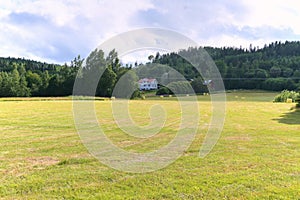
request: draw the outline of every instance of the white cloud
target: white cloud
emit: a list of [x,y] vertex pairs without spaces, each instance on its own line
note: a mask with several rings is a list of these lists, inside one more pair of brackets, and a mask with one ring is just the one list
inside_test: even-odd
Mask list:
[[186,35],[196,41],[201,45],[225,46],[241,46],[248,47],[250,43],[256,46],[276,40],[293,40],[300,39],[300,4],[295,0],[288,0],[284,1],[278,0],[251,1],[245,0],[217,0],[209,2],[204,1],[138,0],[125,1],[113,0],[88,0],[84,1],[70,0],[2,0],[0,6],[0,56],[7,56],[24,57],[46,61],[67,62],[80,53],[84,58],[94,48],[114,35],[136,28],[151,27],[157,27],[171,29]]
[[[27,0],[18,2],[12,0],[0,5],[1,14],[0,19],[1,28],[0,37],[3,43],[1,44],[6,44],[6,48],[0,47],[1,56],[6,56],[27,57],[32,59],[32,53],[44,60],[55,60],[59,62],[69,61],[73,57],[58,55],[68,53],[59,51],[67,51],[75,57],[78,54],[87,54],[88,49],[96,48],[99,44],[113,35],[132,29],[129,25],[131,17],[140,10],[145,10],[154,6],[149,2],[136,0],[129,4],[124,1],[92,0],[84,1],[58,0],[54,1],[50,0],[41,0],[33,1]],[[12,15],[16,18],[12,20]]]
[[264,26],[266,25],[276,27],[283,27],[287,28],[288,27],[292,28],[295,33],[300,34],[300,27],[299,23],[300,15],[300,6],[299,1],[293,0],[284,0],[286,1],[278,0],[251,1],[243,0],[244,4],[248,8],[248,12],[244,14],[246,16],[245,20],[238,22],[242,25],[246,25],[255,27],[260,26]]
[[161,50],[157,50],[142,49],[132,52],[130,52],[124,55],[120,55],[120,59],[122,63],[126,63],[134,65],[136,61],[138,64],[143,63],[149,62],[149,58],[148,60],[149,55],[157,56],[156,55],[158,51],[160,55],[168,53],[170,53],[171,52]]

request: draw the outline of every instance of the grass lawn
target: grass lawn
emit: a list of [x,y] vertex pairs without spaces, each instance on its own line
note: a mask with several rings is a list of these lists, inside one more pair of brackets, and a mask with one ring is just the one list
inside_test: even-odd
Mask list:
[[[220,139],[210,154],[204,158],[199,158],[198,153],[207,130],[211,114],[209,96],[199,96],[200,125],[195,140],[183,156],[166,168],[153,172],[144,174],[126,173],[112,169],[102,164],[90,154],[82,144],[74,126],[72,111],[72,101],[67,98],[40,101],[36,99],[32,101],[21,99],[0,99],[0,198],[7,199],[300,199],[300,111],[290,109],[296,104],[278,103],[272,103],[275,93],[235,91],[228,93],[225,125]],[[130,102],[130,112],[138,124],[144,125],[149,122],[148,111],[154,104],[161,104],[169,115],[162,132],[148,139],[137,139],[122,133],[113,120],[110,101],[96,101],[96,110],[99,121],[108,137],[117,145],[129,151],[142,152],[154,150],[168,143],[174,136],[178,128],[179,114],[177,101],[170,101],[174,97],[168,97],[161,99],[134,100]]]

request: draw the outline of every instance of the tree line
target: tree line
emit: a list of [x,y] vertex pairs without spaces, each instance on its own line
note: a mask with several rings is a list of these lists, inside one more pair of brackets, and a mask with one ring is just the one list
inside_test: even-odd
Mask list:
[[[103,51],[96,49],[85,60],[79,56],[75,58],[68,64],[61,65],[35,61],[22,58],[0,58],[0,97],[43,96],[65,96],[72,95],[74,82],[77,76],[77,80],[82,83],[84,90],[80,92],[83,95],[91,94],[88,92],[89,84],[96,84],[96,96],[103,96],[108,97],[112,95],[115,85],[124,74],[129,74],[128,83],[133,89],[138,86],[134,83],[140,78],[157,78],[162,85],[167,85],[173,82],[178,82],[184,87],[183,78],[190,81],[195,92],[202,92],[208,90],[203,84],[203,79],[196,69],[184,59],[184,55],[188,55],[191,59],[196,58],[204,49],[211,56],[220,72],[225,84],[225,89],[260,89],[278,91],[286,89],[291,90],[300,90],[300,41],[290,42],[286,42],[274,42],[261,48],[251,46],[247,49],[243,48],[225,47],[221,48],[209,47],[192,47],[176,52],[161,55],[159,54],[149,56],[149,62],[145,64],[135,64],[135,66],[121,64],[116,51],[114,50],[105,55]],[[99,82],[91,83],[90,77],[98,73],[101,68],[105,70]]]
[[[274,42],[261,48],[250,45],[249,49],[230,47],[217,48],[211,47],[191,47],[187,49],[179,51],[178,53],[172,53],[148,57],[151,63],[155,63],[170,66],[182,74],[183,74],[186,79],[191,80],[201,81],[201,76],[193,66],[184,59],[184,57],[188,57],[192,60],[197,58],[205,50],[213,59],[223,79],[226,89],[259,89],[276,91],[280,91],[285,89],[292,90],[300,90],[300,41],[291,42],[287,41],[285,43],[279,42]],[[152,74],[148,74],[145,76],[149,76]]]
[[[91,75],[96,74],[102,68],[106,68],[99,82],[94,83],[96,87],[95,95],[107,97],[111,96],[115,84],[119,79],[124,74],[132,68],[130,67],[122,67],[116,51],[112,50],[106,57],[103,51],[96,49],[85,59],[83,59],[79,56],[75,58],[71,62],[71,64],[57,65],[59,64],[50,64],[23,59],[9,58],[0,58],[0,97],[17,97],[40,96],[68,96],[73,94],[73,87],[76,77],[79,82],[82,82],[82,88],[87,89],[89,88],[90,81],[98,81],[97,77],[93,80],[90,79]],[[136,82],[137,78],[131,72],[132,78],[132,82]],[[81,95],[90,95],[89,91],[82,91]]]

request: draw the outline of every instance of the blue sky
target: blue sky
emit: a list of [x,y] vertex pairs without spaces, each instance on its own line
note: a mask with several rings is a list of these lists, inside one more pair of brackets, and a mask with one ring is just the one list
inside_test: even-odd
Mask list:
[[[171,29],[189,37],[202,46],[224,46],[249,47],[250,43],[261,48],[264,44],[277,40],[300,40],[300,5],[297,0],[265,0],[261,1],[255,0],[216,0],[212,1],[202,0],[131,0],[125,1],[117,0],[0,0],[0,57],[22,57],[37,60],[59,63],[68,62],[79,54],[83,57],[87,56],[89,52],[111,37],[136,28],[153,27]],[[133,62],[134,56],[127,59]]]

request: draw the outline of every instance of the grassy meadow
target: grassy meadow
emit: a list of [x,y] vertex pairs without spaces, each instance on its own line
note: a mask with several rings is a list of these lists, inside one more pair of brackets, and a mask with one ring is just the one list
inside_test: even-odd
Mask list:
[[[90,154],[81,142],[74,125],[72,110],[72,102],[70,98],[28,99],[0,99],[0,199],[300,199],[300,111],[291,108],[296,104],[280,103],[271,103],[276,94],[256,91],[233,91],[227,94],[226,120],[222,134],[218,142],[209,155],[204,158],[198,157],[200,147],[208,127],[211,115],[211,105],[209,96],[199,96],[200,125],[195,140],[183,156],[167,167],[154,172],[141,174],[129,173],[114,170],[102,164]],[[145,100],[131,100],[129,108],[133,118],[137,124],[144,125],[149,122],[148,112],[152,105],[159,104],[163,106],[168,116],[165,126],[160,133],[150,138],[144,139],[138,139],[127,135],[120,130],[114,122],[111,109],[111,101],[96,101],[95,106],[99,122],[107,135],[115,144],[126,150],[136,152],[145,152],[154,150],[168,143],[174,136],[179,127],[178,123],[180,118],[178,102],[172,97],[159,98],[153,97]]]

